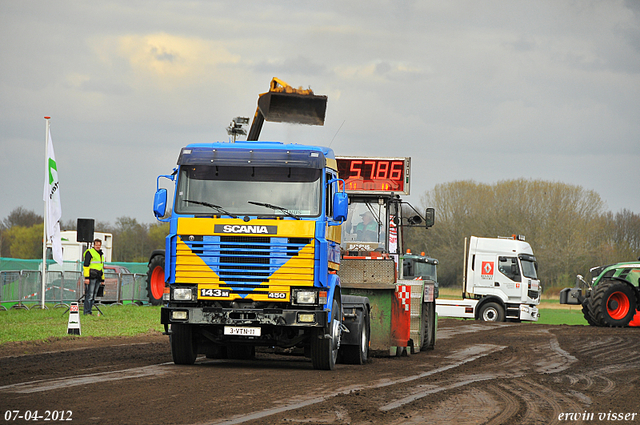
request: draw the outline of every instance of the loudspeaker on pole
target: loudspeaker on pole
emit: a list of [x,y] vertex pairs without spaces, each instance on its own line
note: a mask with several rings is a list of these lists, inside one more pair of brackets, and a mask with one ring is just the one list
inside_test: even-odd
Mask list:
[[80,319],[79,310],[79,304],[76,302],[72,302],[70,305],[68,325],[67,333],[73,335],[81,335]]
[[94,219],[86,218],[77,218],[77,242],[86,242],[91,243],[94,239]]

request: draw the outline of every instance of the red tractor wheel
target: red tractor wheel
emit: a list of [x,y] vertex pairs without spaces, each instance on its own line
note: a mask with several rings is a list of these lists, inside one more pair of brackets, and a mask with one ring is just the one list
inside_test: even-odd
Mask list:
[[164,256],[160,255],[156,255],[149,263],[147,278],[148,300],[151,305],[161,305],[163,294],[165,287],[164,260],[165,262]]
[[633,317],[636,313],[636,297],[632,288],[627,284],[623,282],[613,281],[601,281],[596,287],[593,295],[596,307],[596,318],[601,321],[606,325],[614,327],[621,327],[628,326]]

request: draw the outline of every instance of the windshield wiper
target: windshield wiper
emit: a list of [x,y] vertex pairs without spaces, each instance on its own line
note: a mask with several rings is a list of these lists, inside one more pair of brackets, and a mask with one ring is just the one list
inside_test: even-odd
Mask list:
[[300,220],[299,216],[291,212],[287,209],[283,207],[270,204],[251,201],[248,201],[249,205],[250,204],[261,206],[275,210],[277,210],[281,211],[286,215],[293,218]]
[[234,218],[238,218],[238,217],[230,213],[225,210],[220,206],[213,204],[201,201],[189,200],[185,199],[184,202],[187,202],[205,206],[215,209],[217,212],[223,214],[228,215]]

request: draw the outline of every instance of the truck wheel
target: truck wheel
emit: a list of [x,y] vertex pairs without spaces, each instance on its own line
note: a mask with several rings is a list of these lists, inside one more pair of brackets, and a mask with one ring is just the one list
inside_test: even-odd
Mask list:
[[494,322],[502,322],[505,320],[505,316],[504,309],[498,304],[494,302],[488,302],[483,304],[478,314],[479,319],[483,321]]
[[312,362],[314,369],[325,370],[333,370],[335,366],[340,346],[340,342],[342,322],[342,314],[341,305],[337,297],[341,297],[339,293],[334,296],[332,304],[332,320],[328,327],[328,338],[325,337],[325,329],[317,329],[312,333],[310,346]]
[[162,298],[165,286],[165,276],[164,271],[165,257],[161,255],[156,255],[151,260],[149,264],[147,276],[147,287],[149,303],[152,305],[160,305],[162,302]]
[[170,341],[172,356],[174,363],[178,365],[193,365],[197,356],[197,342],[193,334],[192,327],[184,324],[172,324],[171,327]]
[[636,314],[636,298],[632,289],[626,283],[611,281],[602,281],[594,288],[593,298],[593,302],[595,306],[595,315],[597,320],[603,322],[606,326],[615,327],[626,327]]
[[368,361],[368,356],[370,336],[370,323],[369,312],[365,305],[362,317],[362,321],[360,329],[360,343],[357,345],[341,345],[340,350],[342,363],[362,365]]
[[250,360],[255,358],[255,348],[254,346],[239,344],[231,344],[227,346],[227,358],[237,360]]
[[421,350],[431,350],[435,348],[435,333],[436,329],[435,308],[435,301],[430,303],[422,303],[422,314],[423,322],[421,334]]

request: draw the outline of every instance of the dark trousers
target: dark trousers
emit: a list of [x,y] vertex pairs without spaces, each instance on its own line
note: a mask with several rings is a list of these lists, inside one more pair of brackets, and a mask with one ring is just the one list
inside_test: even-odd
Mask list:
[[91,278],[88,285],[85,284],[85,291],[84,310],[83,314],[92,314],[92,309],[95,302],[95,299],[100,286],[100,280]]

